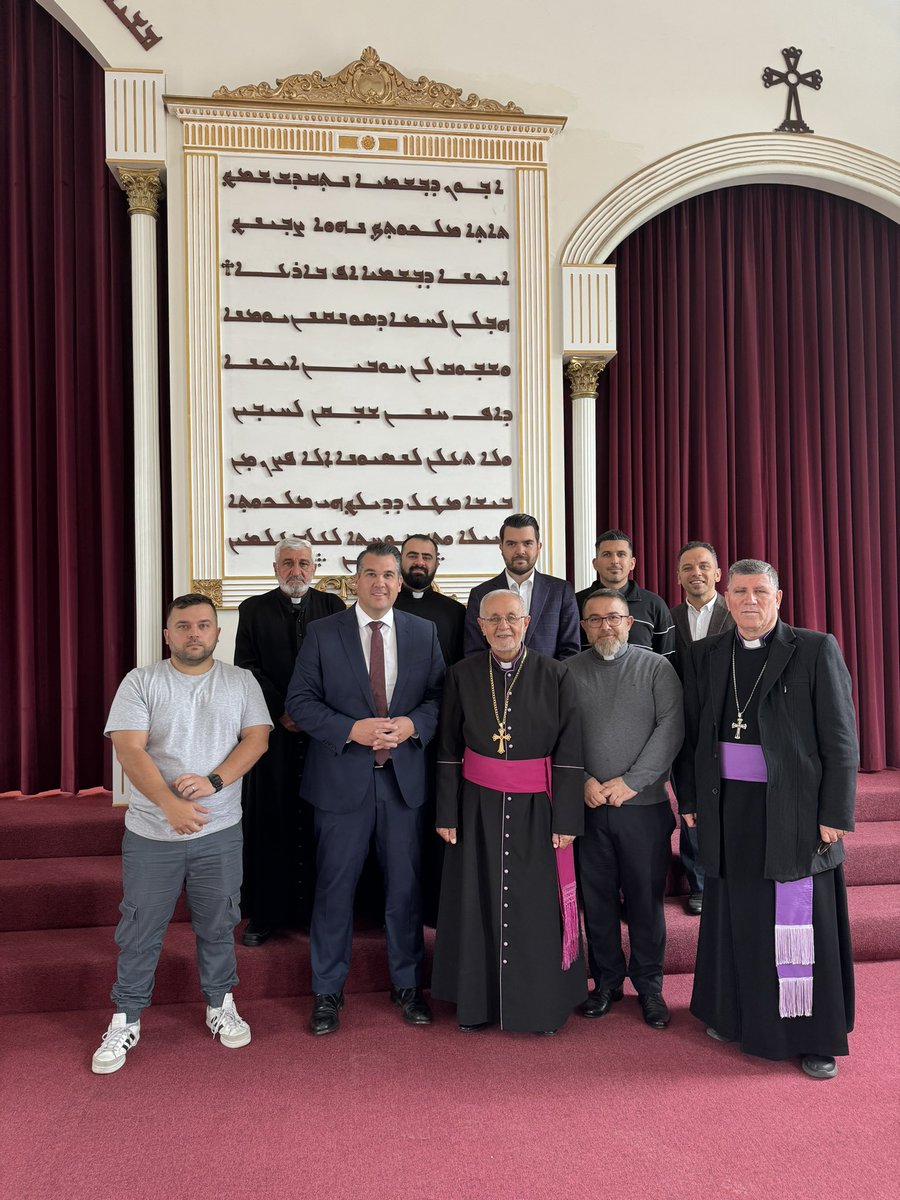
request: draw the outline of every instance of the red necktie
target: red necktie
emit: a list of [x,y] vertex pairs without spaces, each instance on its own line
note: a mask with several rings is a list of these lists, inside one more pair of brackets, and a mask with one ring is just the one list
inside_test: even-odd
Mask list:
[[[369,623],[371,634],[369,674],[371,688],[377,717],[387,717],[388,711],[385,676],[384,647],[381,631],[383,624],[380,620]],[[374,751],[376,765],[382,765],[390,759],[390,751],[385,748]]]

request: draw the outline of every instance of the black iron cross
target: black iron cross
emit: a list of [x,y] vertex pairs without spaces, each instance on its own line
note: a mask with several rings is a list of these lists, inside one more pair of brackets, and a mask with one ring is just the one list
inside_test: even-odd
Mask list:
[[788,88],[788,95],[785,119],[776,131],[800,133],[814,132],[802,119],[799,96],[799,88],[801,84],[817,90],[821,88],[823,80],[822,72],[818,69],[803,73],[796,70],[803,51],[794,47],[790,47],[782,50],[787,70],[780,71],[768,66],[761,76],[766,89],[777,84],[786,84]]

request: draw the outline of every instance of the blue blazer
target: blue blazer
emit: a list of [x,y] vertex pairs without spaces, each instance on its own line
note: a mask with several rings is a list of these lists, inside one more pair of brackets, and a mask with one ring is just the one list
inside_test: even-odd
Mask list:
[[[310,736],[299,794],[313,806],[327,812],[348,813],[360,808],[371,786],[374,762],[372,749],[347,740],[355,720],[377,716],[361,644],[354,607],[309,625],[297,660],[284,704],[288,715]],[[405,741],[391,753],[393,768],[404,802],[412,809],[423,805],[426,795],[426,767],[424,747],[435,734],[445,669],[435,627],[430,621],[395,610],[393,616],[397,642],[398,676],[389,707],[389,716],[409,716],[419,737]]]
[[[579,615],[573,587],[564,580],[535,571],[530,608],[530,622],[526,631],[525,644],[530,649],[561,661],[580,652]],[[487,644],[477,623],[480,603],[485,595],[497,589],[508,590],[507,574],[503,573],[479,585],[470,592],[465,619],[464,654],[468,656],[486,650]]]

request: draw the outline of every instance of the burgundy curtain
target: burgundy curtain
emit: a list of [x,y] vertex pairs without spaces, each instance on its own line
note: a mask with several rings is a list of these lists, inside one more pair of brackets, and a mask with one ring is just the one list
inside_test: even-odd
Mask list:
[[634,536],[638,579],[673,603],[682,598],[676,583],[677,549],[690,538],[714,543],[722,566],[741,557],[763,557],[778,568],[785,595],[782,613],[789,622],[835,633],[854,680],[864,770],[900,765],[900,578],[898,574],[898,487],[900,339],[897,294],[900,278],[900,226],[866,208],[822,192],[797,187],[753,185],[708,193],[672,208],[635,232],[617,248],[618,355],[601,379],[598,407],[598,530],[619,526]]
[[4,634],[0,647],[0,791],[74,790],[109,782],[109,756],[102,733],[107,708],[118,681],[133,662],[133,551],[131,483],[130,267],[126,202],[104,163],[104,72],[34,0],[7,0],[0,7],[0,148],[5,200],[0,246],[0,510],[3,514],[0,595]]

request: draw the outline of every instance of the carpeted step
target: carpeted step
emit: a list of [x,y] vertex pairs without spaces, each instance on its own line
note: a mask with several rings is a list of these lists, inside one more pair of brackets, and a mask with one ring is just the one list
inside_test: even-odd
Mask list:
[[854,832],[847,837],[845,868],[845,878],[849,888],[872,885],[900,884],[900,822],[886,822],[864,821],[858,823]]
[[[118,908],[122,892],[120,855],[104,855],[95,857],[0,860],[0,932],[115,925],[119,918]],[[181,922],[189,919],[183,896],[176,907],[174,919]]]
[[858,775],[857,781],[856,822],[869,822],[900,821],[900,770],[890,769],[879,772]]
[[[0,933],[0,1013],[103,1007],[107,1002],[115,974],[116,951],[113,926]],[[247,998],[294,996],[308,997],[311,993],[308,936],[292,932],[275,934],[263,947],[249,948],[240,945],[241,925],[236,932],[240,996]],[[168,928],[157,972],[153,999],[159,1003],[193,1002],[200,996],[193,934],[189,924],[175,922]],[[390,985],[383,931],[373,930],[356,932],[347,991],[389,991]],[[434,931],[426,930],[426,972],[429,979]]]
[[81,794],[55,793],[31,797],[0,797],[0,859],[34,859],[47,857],[112,855],[120,853],[124,824],[125,806],[112,806],[110,792],[98,790]]

